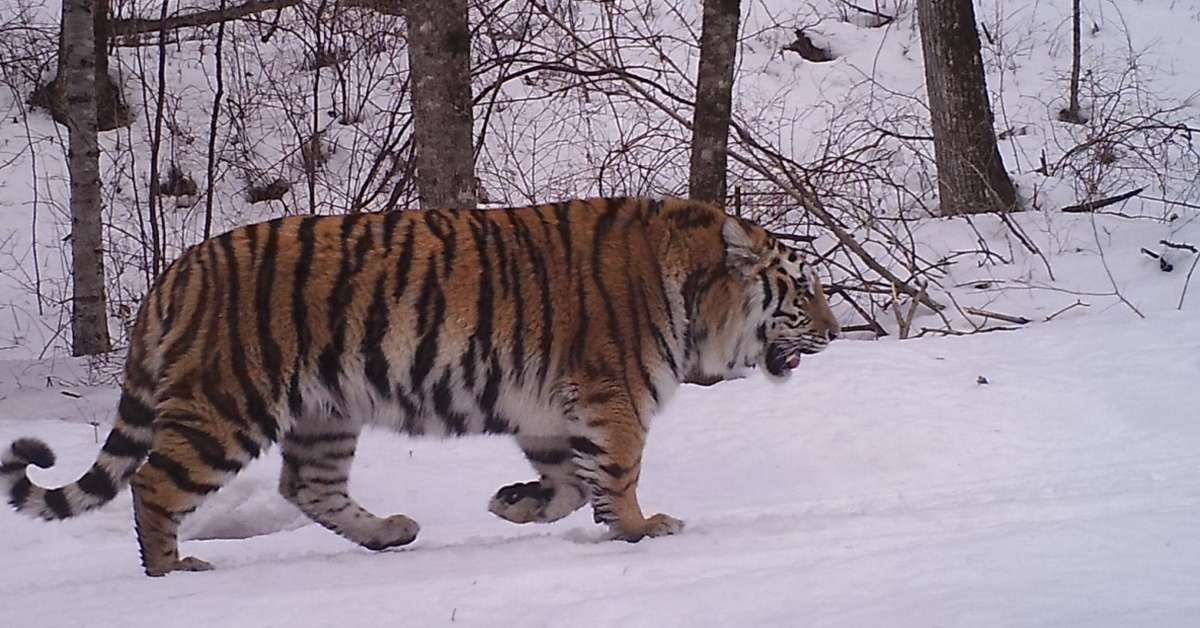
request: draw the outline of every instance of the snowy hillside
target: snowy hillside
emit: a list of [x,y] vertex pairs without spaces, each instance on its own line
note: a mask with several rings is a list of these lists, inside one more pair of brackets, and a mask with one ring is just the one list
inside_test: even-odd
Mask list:
[[[0,510],[0,626],[755,626],[918,627],[1200,626],[1200,278],[1193,246],[1200,246],[1200,164],[1193,131],[1200,126],[1200,2],[1113,0],[1085,5],[1085,56],[1089,61],[1093,123],[1082,128],[1055,122],[1069,62],[1069,2],[984,0],[975,4],[989,35],[983,49],[1005,158],[1029,210],[1011,218],[930,219],[935,204],[929,145],[892,136],[862,156],[867,174],[883,172],[905,187],[900,194],[863,184],[830,201],[870,251],[903,275],[919,266],[943,312],[897,306],[872,312],[891,335],[875,342],[863,331],[804,362],[790,382],[776,387],[760,375],[707,388],[685,386],[653,424],[640,491],[644,506],[688,521],[683,535],[628,544],[605,541],[587,509],[549,526],[515,526],[487,513],[487,501],[498,486],[533,478],[518,449],[506,439],[414,440],[376,431],[363,437],[352,483],[363,504],[380,513],[404,512],[423,525],[416,543],[401,550],[372,554],[311,523],[277,494],[278,453],[267,453],[185,522],[183,551],[213,562],[216,571],[146,579],[139,566],[128,493],[95,514],[49,525]],[[114,414],[121,354],[94,361],[65,358],[67,192],[62,133],[42,111],[27,111],[18,96],[0,90],[0,376],[0,447],[23,435],[44,438],[60,455],[57,467],[30,475],[45,485],[72,482],[92,462]],[[877,125],[901,137],[926,134],[919,44],[909,1],[887,28],[864,28],[839,2],[747,1],[735,109],[745,126],[800,163],[815,164]],[[604,110],[583,96],[546,97],[556,78],[508,84],[498,97],[478,169],[493,200],[516,203],[588,194],[682,192],[687,154],[672,149],[687,136],[665,111],[624,101]],[[252,153],[265,176],[296,176],[297,125],[284,103],[309,97],[302,49],[278,36],[248,53],[256,65],[235,68],[231,93],[249,98],[242,126],[222,137],[223,159]],[[371,55],[375,83],[352,96],[365,113],[361,125],[322,121],[331,150],[323,177],[276,204],[249,205],[236,184],[217,191],[218,225],[345,204],[386,122],[390,91],[403,80],[402,56],[392,66]],[[108,192],[115,331],[145,288],[136,223],[145,203],[149,92],[138,92],[135,128],[106,135],[105,164],[117,182]],[[202,165],[213,52],[208,32],[169,48],[170,157],[194,171]],[[697,58],[683,36],[658,41],[662,54],[631,40],[625,59],[671,66],[654,78],[682,93]],[[200,227],[197,206],[168,206],[169,248],[194,243]],[[839,58],[818,66],[778,50],[793,37],[800,26]],[[698,30],[697,12],[682,9],[641,15],[643,27],[681,33]],[[1063,214],[1058,207],[1143,186],[1144,194],[1098,214]],[[4,18],[22,10],[52,25],[56,4],[0,0]],[[734,164],[733,179],[751,194],[763,184],[752,169]],[[845,301],[834,300],[844,324],[863,322]],[[138,70],[131,47],[116,54],[123,71]],[[807,227],[795,214],[782,214],[774,228]],[[900,218],[881,226],[852,209]],[[332,99],[339,76],[317,76]],[[224,179],[250,176],[223,160]],[[845,266],[822,270],[830,280],[844,279]],[[832,242],[822,232],[814,248],[827,251]],[[244,44],[260,34],[245,26]]]

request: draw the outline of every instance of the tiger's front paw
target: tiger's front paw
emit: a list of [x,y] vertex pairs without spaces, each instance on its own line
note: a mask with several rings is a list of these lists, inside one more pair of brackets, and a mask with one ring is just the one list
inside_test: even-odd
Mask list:
[[633,543],[637,542],[646,537],[655,537],[678,534],[682,532],[685,526],[683,521],[664,514],[660,513],[652,516],[637,525],[628,526],[617,523],[611,524],[615,539],[622,540]]
[[409,544],[415,540],[420,528],[419,523],[404,515],[397,514],[378,521],[377,528],[371,536],[361,541],[360,544],[370,550],[377,551]]

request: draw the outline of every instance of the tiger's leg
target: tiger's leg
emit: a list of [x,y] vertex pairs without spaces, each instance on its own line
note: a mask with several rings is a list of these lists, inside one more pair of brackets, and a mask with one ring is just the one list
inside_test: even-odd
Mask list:
[[626,393],[614,392],[610,386],[591,391],[582,386],[568,416],[568,428],[571,432],[569,443],[580,475],[588,490],[595,521],[608,525],[615,538],[635,543],[643,538],[676,534],[684,530],[682,521],[661,513],[645,517],[639,503],[636,492],[641,470],[641,461],[646,435],[641,420]]
[[295,427],[282,438],[283,465],[279,487],[280,493],[314,521],[349,540],[372,550],[380,550],[410,543],[416,538],[419,528],[416,522],[402,514],[381,518],[364,509],[348,493],[348,480],[358,438],[360,427],[327,423],[319,426],[309,425]]
[[498,490],[489,502],[489,510],[498,516],[514,523],[540,522],[545,523],[559,520],[583,506],[587,501],[587,493],[577,474],[568,437],[526,437],[518,436],[517,440],[526,457],[540,475],[540,479],[536,481],[507,485]]
[[177,529],[183,517],[194,511],[209,494],[215,492],[261,451],[268,439],[222,419],[215,409],[192,400],[185,407],[172,407],[172,401],[160,405],[155,423],[155,431],[147,461],[134,475],[131,481],[136,529],[143,566],[147,575],[161,576],[172,571],[202,571],[212,569],[212,565],[193,556],[179,557]]

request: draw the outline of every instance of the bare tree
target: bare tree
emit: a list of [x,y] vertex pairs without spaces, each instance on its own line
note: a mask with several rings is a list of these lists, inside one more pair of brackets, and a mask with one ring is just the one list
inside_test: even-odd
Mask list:
[[693,133],[689,180],[689,194],[692,198],[724,205],[727,191],[726,173],[733,76],[738,41],[737,37],[740,17],[740,0],[704,0],[702,31],[700,41],[700,56],[693,123],[692,128]]
[[62,16],[62,57],[60,71],[67,108],[65,112],[69,138],[68,161],[70,177],[70,190],[73,294],[72,305],[72,351],[74,355],[92,355],[111,351],[106,311],[101,215],[102,211],[97,118],[96,55],[93,33],[93,18],[94,0],[64,0]]
[[1080,0],[1073,0],[1072,15],[1072,63],[1068,97],[1069,101],[1068,107],[1059,112],[1059,119],[1063,121],[1078,124],[1086,122],[1081,112],[1079,99],[1081,64],[1081,15]]
[[440,207],[474,208],[476,204],[476,185],[474,173],[473,126],[470,63],[470,37],[467,0],[413,0],[407,7],[414,129],[416,148],[415,152],[420,203],[423,208]]
[[952,215],[1014,210],[1016,206],[1015,191],[999,154],[981,57],[979,39],[971,0],[917,0],[927,89],[933,130],[941,214]]

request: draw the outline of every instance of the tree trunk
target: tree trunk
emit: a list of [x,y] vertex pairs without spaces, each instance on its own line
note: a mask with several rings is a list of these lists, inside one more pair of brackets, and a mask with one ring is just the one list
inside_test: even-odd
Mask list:
[[999,155],[981,57],[979,39],[971,0],[916,0],[933,132],[941,213],[945,216],[1011,210],[1016,208],[1015,191]]
[[407,7],[414,129],[418,190],[421,208],[474,208],[476,204],[476,185],[474,173],[473,125],[470,73],[470,40],[467,0],[413,0]]
[[[87,16],[92,23],[88,30],[88,40],[94,44],[93,64],[98,130],[105,131],[129,125],[132,120],[119,85],[114,82],[108,72],[109,7],[108,0],[90,0]],[[30,104],[47,109],[55,121],[68,126],[68,110],[71,106],[67,99],[71,86],[66,72],[68,39],[65,30],[60,32],[57,73],[51,82],[34,90],[30,97]]]
[[102,231],[102,203],[99,170],[99,154],[97,121],[96,56],[93,33],[93,0],[64,0],[63,6],[60,78],[63,86],[69,140],[68,157],[70,188],[73,296],[72,301],[72,351],[74,355],[92,355],[111,351],[106,312]]
[[702,31],[700,42],[700,55],[693,123],[693,134],[688,195],[693,199],[711,202],[724,207],[727,193],[726,180],[728,131],[731,114],[731,100],[740,11],[740,0],[704,0]]
[[1081,64],[1081,13],[1080,0],[1073,0],[1072,15],[1072,62],[1068,96],[1069,102],[1067,108],[1059,112],[1059,119],[1063,121],[1078,124],[1086,122],[1080,110],[1079,95]]

